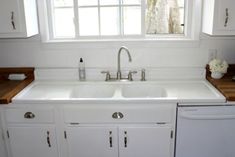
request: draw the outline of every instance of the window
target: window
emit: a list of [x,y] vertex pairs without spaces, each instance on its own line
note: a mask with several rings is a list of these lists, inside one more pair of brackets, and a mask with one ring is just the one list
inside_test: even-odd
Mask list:
[[183,34],[184,32],[184,0],[147,0],[146,14],[145,19],[146,34]]
[[45,0],[47,7],[47,30],[48,38],[52,40],[60,40],[73,39],[77,40],[82,39],[93,39],[137,38],[144,39],[149,37],[153,38],[157,38],[160,36],[186,36],[187,32],[187,27],[190,27],[189,6],[188,0]]

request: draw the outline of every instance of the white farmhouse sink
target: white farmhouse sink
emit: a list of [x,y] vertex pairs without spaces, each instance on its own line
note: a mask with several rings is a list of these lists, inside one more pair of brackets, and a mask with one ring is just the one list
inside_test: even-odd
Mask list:
[[76,86],[72,89],[70,97],[73,98],[109,98],[113,97],[114,94],[116,89],[115,85],[107,84],[81,84]]
[[121,101],[132,102],[130,101],[136,102],[136,100],[153,101],[169,101],[189,103],[194,102],[203,102],[201,103],[210,102],[225,102],[225,98],[213,87],[208,82],[203,80],[195,81],[187,81],[161,81],[129,82],[87,82],[77,82],[47,81],[36,81],[27,87],[16,96],[13,99],[13,103],[25,104],[34,102],[47,104],[50,103],[67,103],[88,102],[91,100],[104,101],[104,103],[109,103]]
[[130,85],[126,85],[122,86],[122,90],[121,92],[123,97],[128,98],[152,98],[167,97],[167,93],[165,89],[161,87],[151,84],[128,84]]

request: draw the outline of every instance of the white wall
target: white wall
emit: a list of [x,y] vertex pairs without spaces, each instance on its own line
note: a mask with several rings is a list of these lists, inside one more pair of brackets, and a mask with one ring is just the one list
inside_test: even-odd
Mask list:
[[220,57],[224,58],[230,63],[235,63],[235,38],[207,37],[204,34],[202,38],[200,42],[190,43],[173,43],[151,42],[147,44],[144,44],[140,42],[115,42],[109,43],[103,42],[90,44],[84,43],[69,43],[65,44],[61,43],[53,44],[44,44],[40,42],[39,36],[27,39],[5,39],[0,40],[0,67],[30,66],[37,67],[77,67],[78,61],[80,57],[84,58],[87,67],[116,68],[117,53],[118,49],[122,44],[129,48],[134,61],[129,64],[126,57],[122,53],[122,65],[126,67],[130,67],[134,68],[143,67],[147,68],[154,67],[204,67],[208,61],[208,49],[217,49]]

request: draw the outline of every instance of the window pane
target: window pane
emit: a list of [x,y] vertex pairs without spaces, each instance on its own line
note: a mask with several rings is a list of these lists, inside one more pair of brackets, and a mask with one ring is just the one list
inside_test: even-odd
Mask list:
[[99,31],[98,16],[98,8],[80,8],[79,11],[79,32],[81,36],[86,36],[99,35]]
[[98,0],[78,0],[78,5],[81,6],[85,6],[98,5]]
[[64,6],[68,7],[68,6],[72,7],[73,5],[73,0],[54,0],[54,6],[57,7],[64,7]]
[[54,33],[56,37],[74,37],[75,35],[74,23],[73,20],[74,16],[73,9],[68,8],[65,8],[61,9],[55,9],[54,12],[55,20],[55,24],[54,29],[55,27]]
[[119,8],[117,7],[103,7],[100,9],[101,25],[101,35],[118,35],[119,33]]
[[[184,0],[148,0],[147,3],[145,23],[146,27],[146,34],[182,34],[184,31],[184,26],[181,26],[181,24],[184,24],[184,11],[182,11],[182,9],[184,10]],[[179,3],[183,7],[179,8]]]
[[100,0],[100,5],[118,5],[119,4],[119,0]]
[[[184,29],[184,10],[182,7],[179,11],[180,11],[180,23],[182,27],[182,30]],[[182,25],[183,25],[183,26],[182,26]]]
[[185,1],[184,3],[185,0],[178,0],[178,6],[180,7],[184,7],[185,3],[184,5]]
[[124,29],[124,34],[127,35],[134,35],[141,34],[141,8],[139,7],[123,7]]
[[[183,34],[185,29],[185,0],[45,0],[52,5],[51,10],[51,18],[52,22],[50,22],[54,37],[57,38],[72,38],[77,35],[82,36],[101,36],[138,35],[175,34]],[[78,14],[74,10],[74,2],[78,2]],[[75,28],[74,19],[78,19],[77,29]],[[141,19],[143,14],[145,14],[145,20],[143,24]],[[142,32],[142,27],[145,23],[145,32]],[[145,7],[144,13],[142,12],[143,7]],[[74,17],[74,14],[78,15],[79,17]]]
[[123,0],[123,4],[141,4],[141,0]]

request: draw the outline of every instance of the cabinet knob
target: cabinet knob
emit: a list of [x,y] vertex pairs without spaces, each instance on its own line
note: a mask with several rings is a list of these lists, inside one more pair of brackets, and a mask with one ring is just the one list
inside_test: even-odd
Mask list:
[[28,119],[32,119],[35,118],[35,114],[34,114],[31,112],[27,112],[24,114],[24,118]]
[[125,116],[120,112],[116,112],[112,114],[112,118],[117,119],[121,119]]

